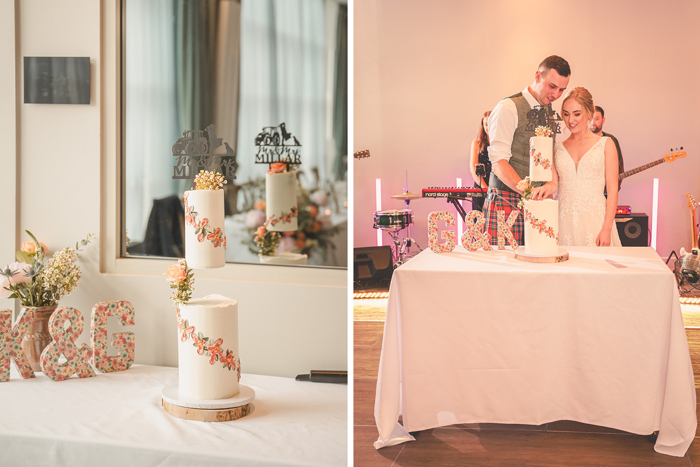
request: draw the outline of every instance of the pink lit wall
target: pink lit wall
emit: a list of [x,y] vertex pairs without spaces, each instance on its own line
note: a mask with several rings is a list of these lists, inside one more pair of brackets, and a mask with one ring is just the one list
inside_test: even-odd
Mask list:
[[[370,149],[371,158],[354,161],[354,246],[376,245],[376,234],[373,228],[375,178],[382,178],[383,209],[403,209],[404,203],[389,197],[402,191],[408,170],[409,190],[415,194],[429,186],[453,186],[458,176],[469,186],[473,183],[468,167],[469,147],[477,132],[481,115],[503,98],[518,92],[531,83],[538,63],[549,54],[565,56],[572,68],[570,87],[585,86],[606,112],[605,130],[619,138],[627,170],[659,159],[673,147],[683,146],[689,156],[631,176],[623,182],[619,203],[648,214],[651,222],[653,178],[659,178],[659,216],[657,250],[662,257],[691,244],[691,228],[685,192],[700,198],[700,137],[698,113],[700,106],[700,48],[696,22],[700,14],[700,2],[579,1],[575,2],[438,0],[354,0],[354,150]],[[422,199],[411,202],[415,223],[410,234],[423,248],[427,247],[427,218],[430,211],[454,209],[442,200]],[[384,233],[384,245],[390,238]]]

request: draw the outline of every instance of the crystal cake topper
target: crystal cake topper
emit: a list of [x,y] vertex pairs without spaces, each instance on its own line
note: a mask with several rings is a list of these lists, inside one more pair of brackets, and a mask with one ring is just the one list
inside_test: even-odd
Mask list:
[[255,137],[255,144],[258,148],[255,158],[255,163],[265,164],[280,163],[285,163],[289,165],[301,165],[301,144],[298,139],[286,130],[285,123],[282,123],[278,126],[266,127]]
[[[210,124],[205,130],[183,130],[183,137],[179,138],[172,146],[172,155],[177,158],[174,166],[172,179],[189,179],[193,180],[200,170],[208,170],[222,173],[226,179],[236,179],[235,173],[238,167],[236,160],[236,153],[227,142],[223,142],[222,138],[217,138],[214,125]],[[226,154],[217,154],[213,151],[225,145]]]

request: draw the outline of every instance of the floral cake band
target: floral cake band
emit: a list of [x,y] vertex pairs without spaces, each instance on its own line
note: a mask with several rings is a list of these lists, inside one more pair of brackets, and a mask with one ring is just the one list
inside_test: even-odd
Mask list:
[[220,338],[215,340],[205,336],[200,332],[198,333],[193,325],[191,327],[188,320],[183,320],[178,307],[177,312],[177,321],[178,327],[182,332],[180,339],[182,343],[192,340],[193,346],[197,348],[197,354],[209,357],[209,364],[214,365],[217,361],[223,364],[223,368],[232,371],[238,371],[238,381],[240,381],[241,375],[241,371],[240,358],[236,356],[231,350],[221,348],[224,339]]
[[535,218],[530,211],[526,210],[524,212],[524,218],[530,222],[531,226],[535,229],[540,233],[544,233],[548,237],[556,239],[558,244],[558,235],[554,231],[554,230],[551,226],[547,226],[546,221]]
[[274,226],[276,224],[280,222],[284,224],[291,223],[293,218],[297,217],[298,211],[296,206],[292,206],[290,212],[286,213],[283,212],[279,217],[271,216],[268,219],[269,224]]
[[185,207],[185,223],[190,226],[194,227],[197,239],[201,244],[205,239],[210,241],[215,248],[221,246],[226,247],[226,236],[219,227],[215,228],[209,224],[209,218],[204,218],[200,220],[197,218],[198,214],[195,210],[194,206],[190,206],[188,202],[188,192],[183,195]]
[[552,166],[551,161],[547,158],[542,157],[542,153],[540,152],[535,153],[535,149],[531,147],[530,155],[534,162],[535,166],[541,165],[543,169],[547,170],[547,169],[551,170]]

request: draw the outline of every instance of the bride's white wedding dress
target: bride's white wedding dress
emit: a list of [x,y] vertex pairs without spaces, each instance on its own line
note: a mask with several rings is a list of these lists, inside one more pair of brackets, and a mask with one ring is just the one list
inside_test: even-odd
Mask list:
[[[607,137],[601,137],[584,155],[580,160],[577,167],[571,156],[562,143],[557,143],[555,151],[555,165],[559,179],[557,198],[559,202],[559,245],[564,246],[596,246],[596,239],[603,225],[606,211],[606,199],[604,195],[605,181],[605,155],[604,151]],[[611,246],[621,246],[617,229],[614,224],[611,231]]]

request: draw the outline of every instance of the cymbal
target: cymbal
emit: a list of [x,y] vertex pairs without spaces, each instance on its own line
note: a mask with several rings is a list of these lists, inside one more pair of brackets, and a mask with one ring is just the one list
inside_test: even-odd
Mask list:
[[409,200],[418,199],[422,198],[422,195],[414,194],[413,194],[409,192],[408,192],[396,195],[392,195],[391,198],[405,200]]

